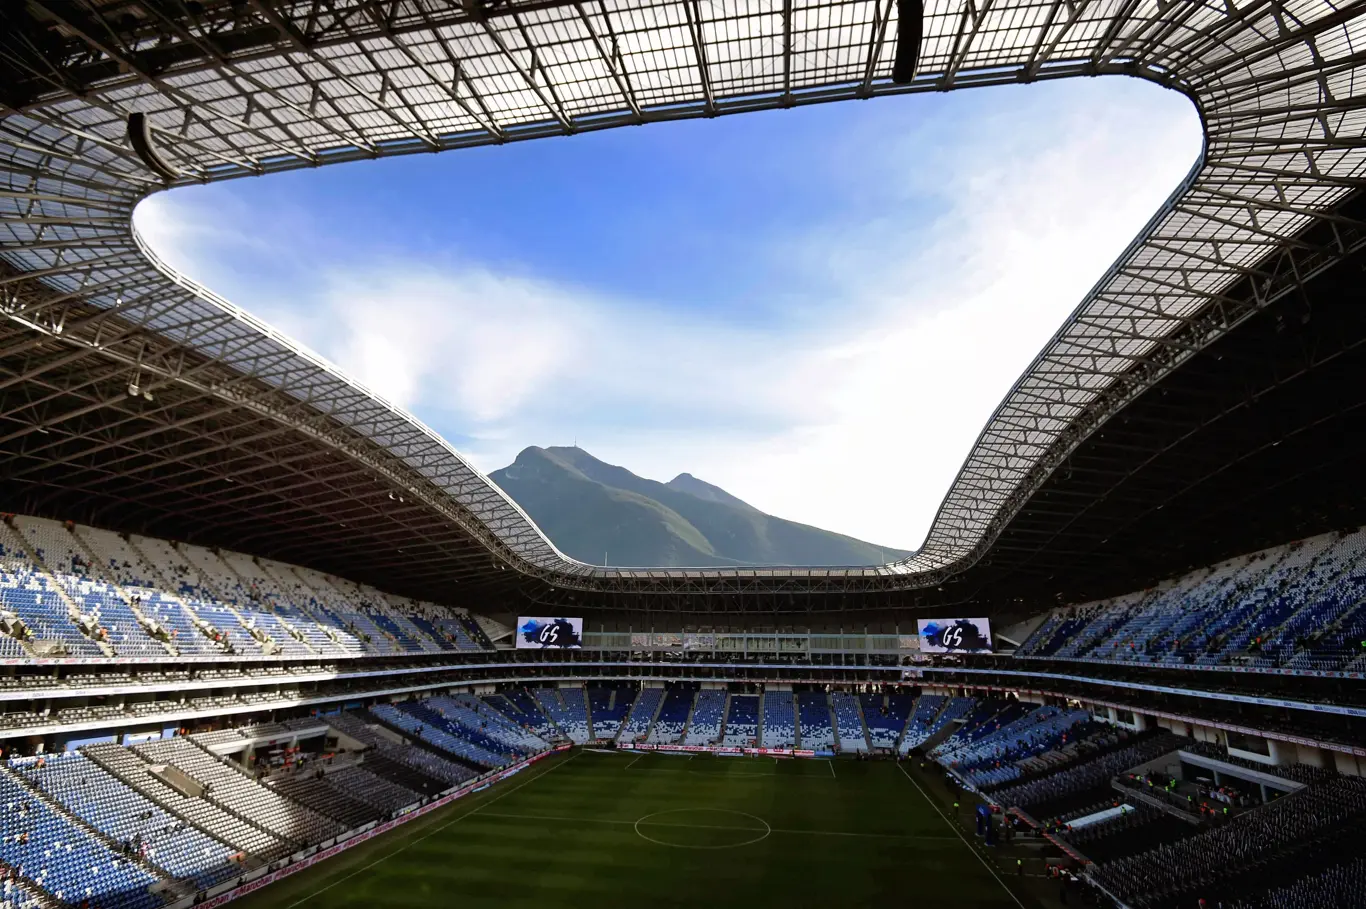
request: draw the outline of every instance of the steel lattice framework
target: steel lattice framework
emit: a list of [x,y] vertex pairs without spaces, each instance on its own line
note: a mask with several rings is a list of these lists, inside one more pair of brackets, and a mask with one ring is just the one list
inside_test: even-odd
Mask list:
[[[472,0],[460,5],[433,0],[29,0],[0,23],[0,173],[0,309],[0,388],[23,389],[5,400],[14,429],[0,438],[0,474],[22,477],[61,464],[76,489],[132,482],[129,498],[197,512],[206,520],[263,522],[256,536],[300,530],[250,510],[250,502],[295,491],[316,498],[310,533],[341,545],[352,527],[402,499],[390,536],[394,562],[418,571],[404,546],[458,552],[473,579],[507,570],[562,590],[687,593],[892,591],[931,586],[980,559],[1006,524],[1071,451],[1128,402],[1245,319],[1363,244],[1364,226],[1336,211],[1366,180],[1366,0],[927,0],[915,79],[891,83],[899,7],[889,0]],[[256,319],[161,264],[130,226],[135,203],[160,188],[367,158],[452,149],[661,121],[850,99],[1089,75],[1134,75],[1184,93],[1201,112],[1207,146],[1201,162],[1069,318],[996,410],[943,503],[923,548],[904,563],[832,569],[634,570],[593,567],[564,558],[515,505],[436,434]],[[130,141],[129,114],[143,114],[146,129]]]

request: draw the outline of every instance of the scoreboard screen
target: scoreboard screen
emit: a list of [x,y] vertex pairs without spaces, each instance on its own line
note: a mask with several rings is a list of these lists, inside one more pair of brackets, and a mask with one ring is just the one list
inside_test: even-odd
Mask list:
[[980,653],[993,651],[988,618],[956,618],[944,619],[917,620],[921,651],[931,653]]
[[583,618],[518,617],[516,644],[517,649],[578,649],[582,647]]

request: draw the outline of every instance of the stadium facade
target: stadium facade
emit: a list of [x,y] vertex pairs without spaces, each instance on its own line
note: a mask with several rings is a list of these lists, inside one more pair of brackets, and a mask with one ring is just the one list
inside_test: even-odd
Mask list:
[[[982,791],[1041,773],[1033,747],[1076,735],[1135,760],[1165,734],[1213,748],[1225,776],[1240,756],[1310,789],[1366,767],[1366,588],[1366,492],[1352,440],[1366,437],[1366,200],[1366,6],[1320,2],[859,2],[659,3],[209,0],[26,0],[0,8],[0,496],[2,742],[20,754],[81,749],[49,763],[9,763],[0,785],[39,793],[59,838],[73,823],[97,865],[105,817],[87,816],[62,767],[131,791],[212,839],[125,869],[129,909],[230,887],[222,856],[262,874],[281,860],[414,805],[452,798],[567,741],[706,747],[936,754]],[[327,164],[825,102],[1083,76],[1140,77],[1187,96],[1206,133],[1203,157],[1010,390],[980,435],[918,552],[900,564],[811,568],[626,570],[565,559],[517,506],[434,432],[271,328],[161,263],[132,228],[133,207],[150,192]],[[347,804],[296,779],[287,793],[247,787],[216,758],[320,739],[368,753]],[[924,654],[916,619],[987,615],[1010,654]],[[572,632],[579,649],[508,650],[516,615]],[[39,898],[57,886],[21,879]]]

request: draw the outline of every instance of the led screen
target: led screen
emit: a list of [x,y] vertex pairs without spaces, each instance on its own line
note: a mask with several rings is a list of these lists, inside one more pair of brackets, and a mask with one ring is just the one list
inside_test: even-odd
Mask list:
[[990,624],[988,618],[956,618],[952,619],[940,619],[918,620],[918,632],[922,652],[937,653],[963,653],[992,652]]
[[518,621],[516,645],[517,649],[577,649],[582,647],[582,618],[519,617]]

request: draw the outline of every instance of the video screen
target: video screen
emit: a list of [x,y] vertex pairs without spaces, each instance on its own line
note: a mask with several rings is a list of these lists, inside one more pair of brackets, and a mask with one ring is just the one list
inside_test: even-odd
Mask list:
[[582,647],[582,618],[518,617],[516,648],[521,649],[578,649]]
[[935,653],[979,653],[992,651],[992,641],[988,618],[957,618],[953,619],[940,619],[918,620],[918,631],[922,652]]

